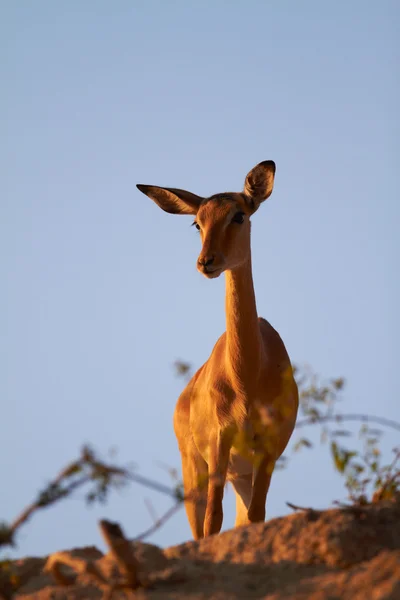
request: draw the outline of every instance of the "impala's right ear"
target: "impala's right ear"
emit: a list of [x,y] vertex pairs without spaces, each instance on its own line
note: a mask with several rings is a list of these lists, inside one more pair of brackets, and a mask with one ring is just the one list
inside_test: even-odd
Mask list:
[[150,198],[161,208],[165,211],[172,214],[189,214],[193,215],[197,214],[198,209],[203,199],[203,198],[184,190],[172,188],[164,188],[156,186],[142,185],[138,183],[137,187],[141,192],[145,194]]

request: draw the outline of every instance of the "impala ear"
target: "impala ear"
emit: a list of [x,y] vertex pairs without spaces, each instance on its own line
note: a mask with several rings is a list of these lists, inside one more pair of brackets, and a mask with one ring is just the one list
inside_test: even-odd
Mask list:
[[150,198],[161,208],[165,211],[172,214],[189,214],[193,215],[197,214],[198,209],[203,199],[203,198],[184,190],[172,188],[164,188],[156,186],[142,185],[138,183],[137,187],[141,192],[145,194]]
[[272,193],[276,168],[274,161],[268,160],[260,163],[249,172],[246,178],[244,188],[244,192],[247,198],[247,202],[251,206],[253,213],[257,210],[262,202],[266,200]]

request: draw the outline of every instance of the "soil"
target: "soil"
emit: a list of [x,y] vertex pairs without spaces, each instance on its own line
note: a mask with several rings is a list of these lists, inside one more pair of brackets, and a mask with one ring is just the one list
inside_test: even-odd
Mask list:
[[[111,597],[116,600],[126,598],[157,600],[211,600],[234,599],[305,600],[400,600],[400,502],[396,500],[360,507],[322,511],[302,510],[285,517],[234,529],[196,542],[192,541],[173,547],[162,549],[150,544],[131,542],[140,568],[140,577],[147,587],[131,591],[115,591]],[[99,582],[90,572],[94,565],[106,580],[120,575],[111,554],[104,555],[94,547],[66,551],[65,556],[81,559],[82,572],[74,577],[72,584],[65,586],[57,584],[50,573],[43,571],[47,558],[28,558],[15,561],[12,565],[16,575],[19,588],[13,598],[28,600],[91,600],[106,597],[107,586]],[[63,567],[65,575],[74,573],[70,568]],[[3,597],[7,599],[7,591],[3,580]]]

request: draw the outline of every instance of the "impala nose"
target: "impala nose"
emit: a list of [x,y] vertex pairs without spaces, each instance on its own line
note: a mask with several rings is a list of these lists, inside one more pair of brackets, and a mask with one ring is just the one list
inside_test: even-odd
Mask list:
[[198,263],[201,267],[205,268],[213,264],[215,258],[214,255],[209,255],[211,256],[207,256],[199,258]]

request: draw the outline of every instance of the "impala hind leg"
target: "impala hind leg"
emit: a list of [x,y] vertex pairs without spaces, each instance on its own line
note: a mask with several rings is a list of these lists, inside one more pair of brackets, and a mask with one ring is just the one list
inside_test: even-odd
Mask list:
[[253,480],[251,500],[248,512],[248,517],[250,522],[259,522],[265,520],[266,508],[265,510],[266,499],[270,484],[273,470],[275,465],[275,461],[271,457],[266,455],[261,458],[253,468]]
[[203,537],[204,522],[207,504],[208,484],[208,469],[207,465],[193,444],[189,451],[181,452],[183,479],[185,499],[184,503],[186,512],[193,536],[195,540]]
[[231,479],[231,483],[234,489],[236,498],[236,512],[235,527],[249,524],[250,522],[248,515],[248,510],[250,505],[252,493],[252,473]]

